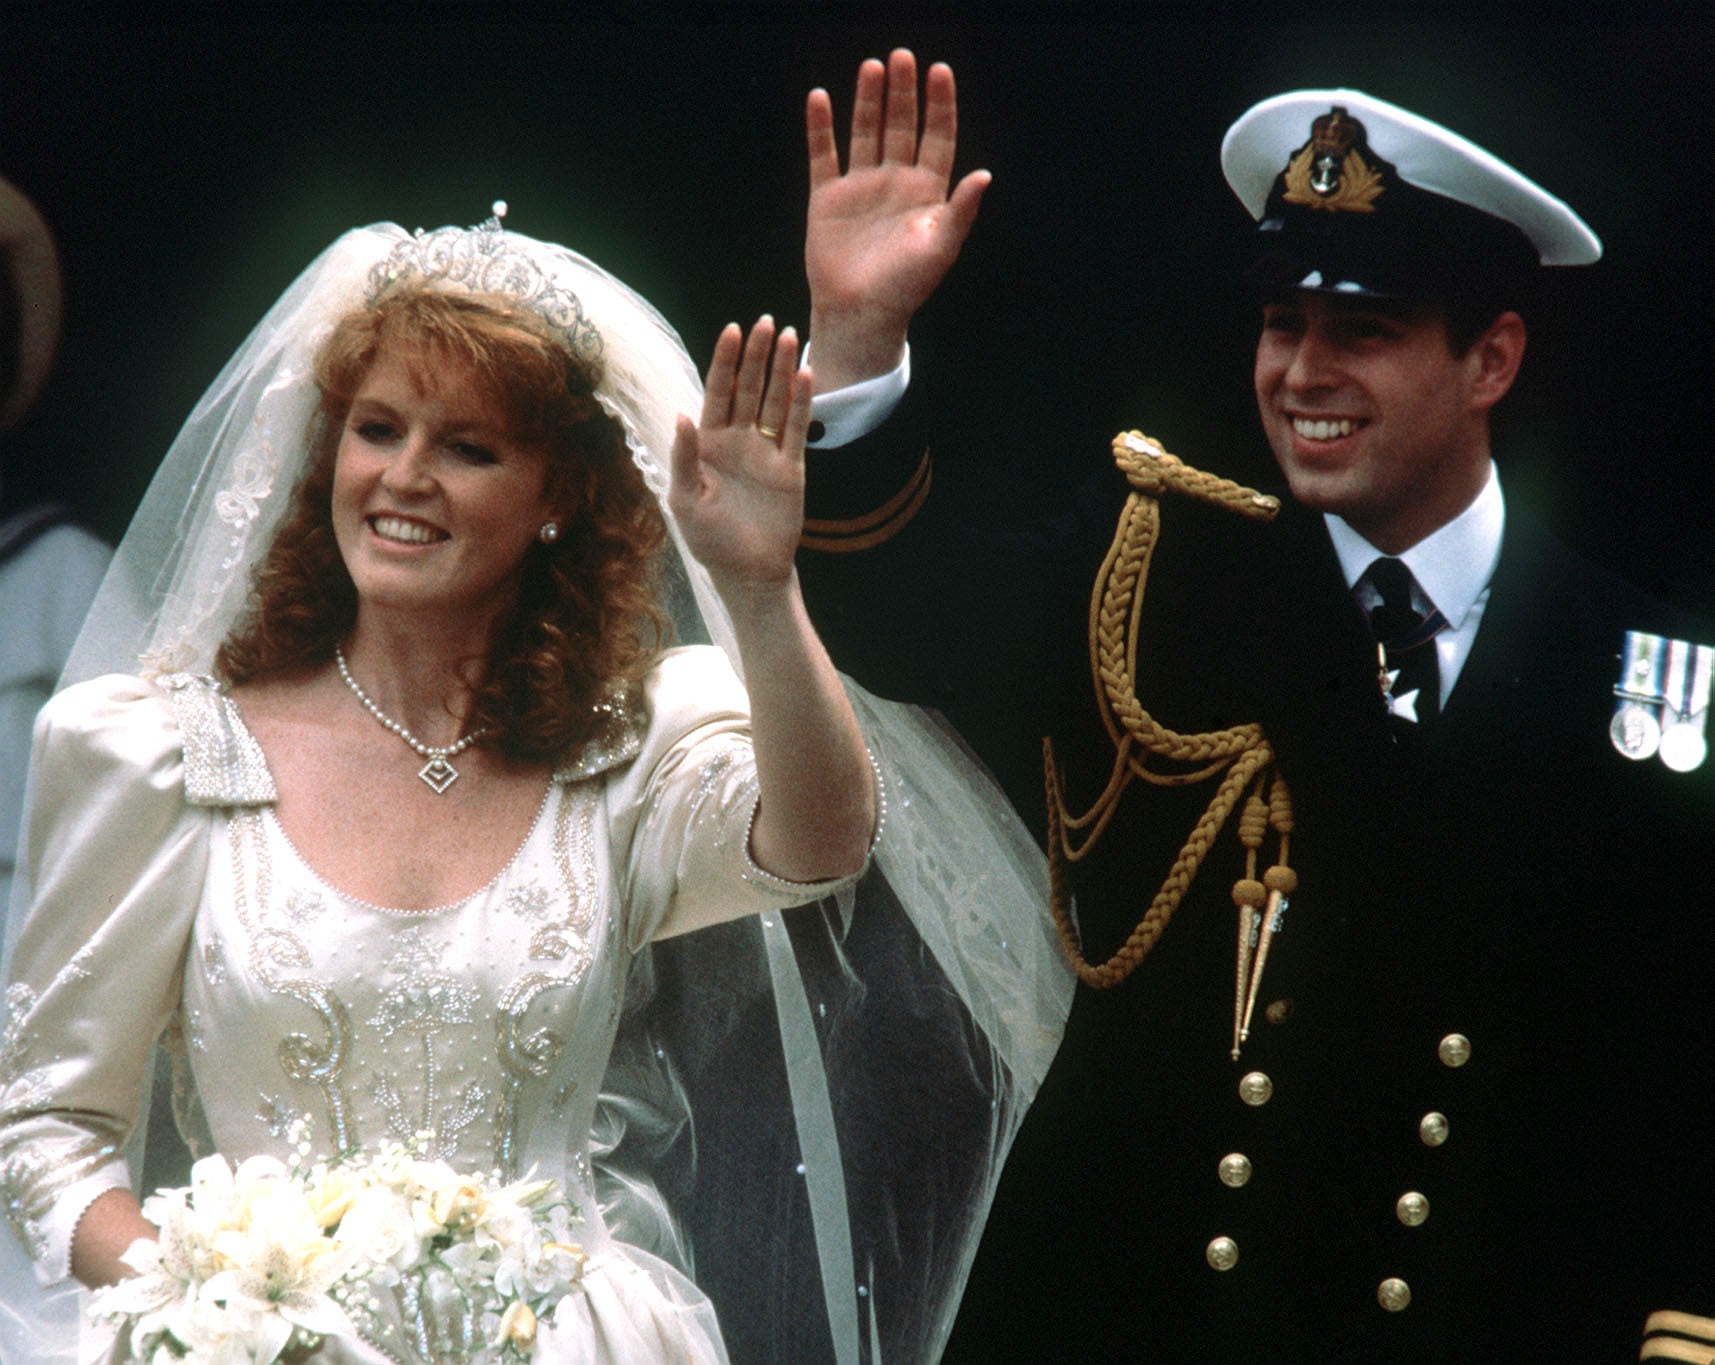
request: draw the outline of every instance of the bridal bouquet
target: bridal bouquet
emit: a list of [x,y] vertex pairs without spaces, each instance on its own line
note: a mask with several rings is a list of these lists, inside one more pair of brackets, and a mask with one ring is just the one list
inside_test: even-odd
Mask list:
[[143,1212],[161,1230],[158,1241],[137,1241],[124,1256],[137,1275],[96,1292],[91,1312],[128,1330],[133,1354],[147,1365],[269,1365],[289,1348],[313,1348],[323,1337],[361,1335],[388,1352],[427,1361],[451,1358],[474,1365],[504,1365],[532,1358],[538,1318],[580,1283],[585,1253],[569,1239],[576,1212],[554,1180],[509,1182],[467,1176],[423,1155],[424,1144],[392,1144],[331,1161],[308,1162],[308,1138],[300,1133],[292,1162],[254,1156],[233,1169],[218,1155],[196,1162],[189,1187],[161,1190],[144,1201]]

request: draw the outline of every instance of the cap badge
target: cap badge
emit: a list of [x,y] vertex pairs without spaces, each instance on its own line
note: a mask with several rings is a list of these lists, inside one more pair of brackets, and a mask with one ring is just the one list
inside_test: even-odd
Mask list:
[[1284,202],[1327,211],[1373,212],[1375,200],[1386,190],[1385,175],[1391,168],[1368,148],[1364,127],[1339,105],[1313,121],[1310,141],[1293,154],[1284,173]]

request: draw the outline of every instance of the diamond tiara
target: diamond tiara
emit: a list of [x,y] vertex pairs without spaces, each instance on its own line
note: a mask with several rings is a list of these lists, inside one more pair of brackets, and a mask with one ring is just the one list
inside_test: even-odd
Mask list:
[[508,207],[504,200],[494,202],[492,216],[474,228],[444,227],[429,231],[420,228],[411,236],[400,241],[370,271],[367,301],[371,306],[397,285],[421,284],[438,288],[450,286],[471,292],[497,294],[510,299],[541,317],[577,359],[593,366],[600,364],[604,349],[600,333],[587,316],[577,295],[557,283],[546,269],[548,250],[527,238],[507,233],[501,224]]

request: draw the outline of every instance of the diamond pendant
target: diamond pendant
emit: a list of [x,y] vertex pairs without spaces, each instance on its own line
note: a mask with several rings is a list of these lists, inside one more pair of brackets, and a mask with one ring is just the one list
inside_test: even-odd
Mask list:
[[427,762],[419,771],[418,775],[422,781],[438,794],[443,794],[458,778],[460,774],[445,756],[436,756]]

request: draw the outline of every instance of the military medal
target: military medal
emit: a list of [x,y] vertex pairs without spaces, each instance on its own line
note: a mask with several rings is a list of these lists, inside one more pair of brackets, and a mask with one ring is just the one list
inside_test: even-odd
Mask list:
[[1617,705],[1609,728],[1610,738],[1618,752],[1630,759],[1645,760],[1655,755],[1659,748],[1661,737],[1660,723],[1649,708],[1633,701],[1624,701]]
[[1390,714],[1414,723],[1418,721],[1417,706],[1420,690],[1415,688],[1396,695],[1395,691],[1401,672],[1399,668],[1388,668],[1386,655],[1387,651],[1385,644],[1378,643],[1378,681],[1385,706]]
[[1661,637],[1637,631],[1626,631],[1619,681],[1614,688],[1616,703],[1609,730],[1611,740],[1618,752],[1633,760],[1648,760],[1658,752],[1661,737],[1660,706],[1665,699],[1663,685],[1666,642]]
[[1631,630],[1625,636],[1619,681],[1614,688],[1615,708],[1609,727],[1610,740],[1619,753],[1637,761],[1659,756],[1664,765],[1675,771],[1691,771],[1703,763],[1707,755],[1706,729],[1712,676],[1715,671],[1715,648]]
[[1707,744],[1703,724],[1687,721],[1674,722],[1664,733],[1660,748],[1660,760],[1673,771],[1688,772],[1700,767],[1707,755]]
[[1712,666],[1715,662],[1715,649],[1675,640],[1667,642],[1665,674],[1665,702],[1659,752],[1662,763],[1674,771],[1687,772],[1699,767],[1707,756],[1706,724],[1710,695]]
[[[1449,623],[1439,608],[1433,608],[1406,631],[1395,638],[1377,642],[1377,679],[1384,704],[1389,714],[1412,723],[1420,722],[1419,706],[1423,705],[1425,715],[1434,715],[1440,697],[1424,698],[1422,686],[1412,686],[1401,692],[1396,690],[1404,669],[1395,662],[1405,657],[1408,651],[1433,647],[1431,643]],[[1432,666],[1426,673],[1430,681],[1436,677]],[[1419,669],[1416,676],[1423,677],[1425,670]]]

